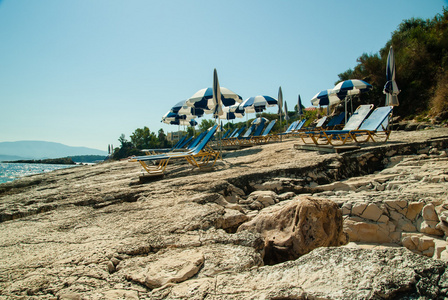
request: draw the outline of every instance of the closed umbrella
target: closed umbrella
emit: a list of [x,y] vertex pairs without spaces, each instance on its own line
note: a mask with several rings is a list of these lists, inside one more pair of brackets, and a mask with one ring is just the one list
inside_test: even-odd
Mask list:
[[289,120],[290,119],[288,113],[287,103],[285,100],[284,105],[285,119],[285,120]]
[[299,93],[298,98],[298,108],[297,106],[298,115],[301,116],[304,114],[303,112],[301,98]]
[[280,123],[281,121],[282,112],[283,106],[283,98],[282,91],[281,87],[279,87],[278,96],[278,113],[280,116]]
[[221,92],[220,88],[216,69],[214,69],[213,84],[213,105],[214,103],[213,115],[215,119],[222,115],[223,115],[222,107]]
[[398,106],[399,104],[398,98],[397,96],[400,92],[400,91],[395,80],[395,63],[394,54],[392,46],[390,46],[390,49],[388,55],[386,69],[386,79],[387,81],[384,87],[383,92],[386,96],[386,103],[384,104],[391,106]]

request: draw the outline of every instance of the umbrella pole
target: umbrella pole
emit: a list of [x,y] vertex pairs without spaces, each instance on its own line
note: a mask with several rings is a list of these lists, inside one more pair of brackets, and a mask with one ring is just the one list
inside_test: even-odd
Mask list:
[[344,100],[345,104],[345,125],[347,122],[347,95],[345,98],[345,102]]

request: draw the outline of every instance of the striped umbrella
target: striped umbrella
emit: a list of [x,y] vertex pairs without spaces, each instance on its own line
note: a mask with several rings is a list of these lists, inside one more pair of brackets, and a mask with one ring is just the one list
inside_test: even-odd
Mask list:
[[269,96],[265,96],[259,95],[260,96],[251,97],[242,102],[240,105],[247,113],[260,112],[264,111],[267,107],[272,107],[278,104],[277,100]]
[[320,92],[315,95],[311,100],[312,105],[317,106],[332,105],[337,104],[341,102],[341,100],[337,95],[335,91],[331,89],[327,89]]
[[397,96],[400,92],[397,85],[395,81],[395,63],[394,54],[392,46],[391,45],[388,55],[386,69],[386,79],[387,81],[384,87],[383,92],[386,96],[386,105],[393,106],[398,106],[399,104],[398,98]]
[[[349,95],[350,101],[352,95],[357,95],[368,91],[372,89],[372,86],[368,83],[362,80],[354,79],[350,80],[343,81],[337,84],[333,89],[333,90],[337,95],[340,99],[346,98],[345,99],[345,122],[347,122],[347,98]],[[351,100],[351,111],[353,112],[353,102]]]
[[354,79],[350,80],[346,80],[339,83],[333,88],[333,93],[334,91],[341,100],[347,96],[354,95],[366,92],[372,89],[372,86],[368,83],[362,80]]
[[[211,112],[214,108],[213,97],[213,88],[206,88],[198,91],[186,101],[186,105],[193,107],[200,108],[204,109],[207,113],[213,113]],[[230,90],[224,87],[220,87],[222,104],[225,106],[230,106],[242,102],[242,97]]]
[[224,107],[223,110],[223,116],[220,116],[220,119],[232,120],[238,118],[242,118],[244,115],[244,110],[238,108],[238,105],[232,105],[234,106]]
[[181,115],[191,116],[202,117],[204,114],[204,110],[199,108],[196,108],[184,105],[178,110],[178,114]]

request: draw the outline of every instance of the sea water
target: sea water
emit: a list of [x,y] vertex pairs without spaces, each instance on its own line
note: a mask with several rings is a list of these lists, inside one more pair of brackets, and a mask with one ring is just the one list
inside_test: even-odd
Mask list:
[[48,172],[55,170],[71,167],[75,166],[73,165],[47,164],[18,163],[0,163],[0,184],[3,183],[12,181],[24,176]]

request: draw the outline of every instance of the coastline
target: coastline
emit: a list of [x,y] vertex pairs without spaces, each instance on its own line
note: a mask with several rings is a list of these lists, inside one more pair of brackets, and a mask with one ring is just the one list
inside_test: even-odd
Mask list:
[[[226,152],[211,172],[200,172],[180,163],[172,164],[166,177],[143,184],[139,183],[139,164],[122,161],[66,169],[31,176],[0,185],[0,243],[5,255],[0,260],[0,274],[8,274],[13,280],[0,281],[0,288],[5,295],[13,296],[25,293],[36,298],[45,296],[107,298],[183,298],[213,295],[217,298],[268,298],[279,297],[366,298],[380,294],[393,297],[398,289],[403,293],[423,293],[425,289],[413,290],[417,284],[407,284],[416,278],[415,270],[423,270],[419,276],[438,289],[440,295],[442,280],[434,282],[427,278],[448,278],[444,271],[447,266],[443,252],[444,232],[435,242],[426,232],[433,228],[426,214],[432,206],[439,223],[445,214],[444,205],[448,205],[445,174],[448,128],[410,132],[393,132],[387,144],[373,143],[362,145],[361,149],[340,154],[298,150],[293,145],[302,143],[298,138]],[[239,225],[274,212],[305,197],[323,198],[338,204],[343,217],[344,230],[351,238],[350,243],[342,247],[319,248],[295,260],[273,265],[263,265],[262,253],[263,243],[259,234],[235,230]],[[407,240],[421,243],[411,253]],[[421,211],[413,216],[409,207],[420,207]],[[397,289],[383,287],[384,279]],[[380,241],[387,236],[393,240]],[[428,257],[431,246],[434,254]]]

